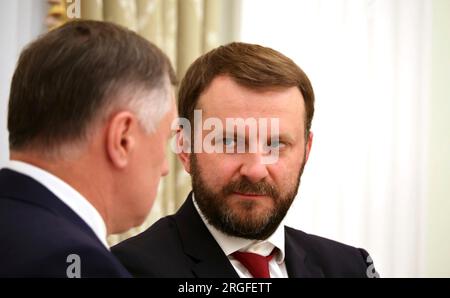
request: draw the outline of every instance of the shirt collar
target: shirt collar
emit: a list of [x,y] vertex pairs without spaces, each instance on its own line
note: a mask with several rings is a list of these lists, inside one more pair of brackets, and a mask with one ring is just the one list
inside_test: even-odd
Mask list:
[[275,248],[279,249],[275,255],[275,259],[278,264],[280,264],[284,261],[285,255],[285,242],[284,219],[279,225],[273,234],[265,240],[255,240],[227,235],[210,224],[200,209],[195,199],[194,193],[192,193],[192,197],[194,205],[201,218],[205,225],[221,248],[227,257],[228,256],[237,251],[244,251],[256,253],[263,255],[268,255]]
[[27,163],[19,161],[13,161],[11,160],[7,162],[6,168],[30,177],[44,186],[70,208],[91,228],[108,250],[109,248],[106,238],[107,236],[106,226],[104,221],[99,213],[96,209],[90,202],[71,186],[56,176],[42,169]]

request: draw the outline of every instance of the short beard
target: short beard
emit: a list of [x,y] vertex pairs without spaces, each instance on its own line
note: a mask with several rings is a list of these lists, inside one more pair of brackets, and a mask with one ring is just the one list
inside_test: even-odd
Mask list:
[[[237,181],[231,182],[223,187],[219,192],[215,192],[208,187],[200,170],[195,154],[190,154],[190,160],[192,181],[192,185],[196,201],[201,211],[211,225],[228,235],[249,239],[264,240],[274,233],[277,228],[286,215],[297,194],[305,163],[304,161],[302,165],[294,186],[288,190],[285,194],[281,194],[277,188],[264,181],[253,183],[244,177]],[[226,197],[235,192],[257,194],[269,197],[273,200],[274,206],[272,209],[264,212],[258,216],[246,217],[241,216],[228,204]],[[240,204],[241,208],[249,212],[254,208],[257,202],[247,201]]]

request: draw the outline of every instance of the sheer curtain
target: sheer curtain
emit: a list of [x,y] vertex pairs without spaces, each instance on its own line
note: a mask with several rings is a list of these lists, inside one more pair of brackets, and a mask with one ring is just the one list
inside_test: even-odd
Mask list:
[[292,1],[256,0],[243,0],[241,16],[241,40],[266,45],[279,50],[295,60],[311,78],[316,94],[316,113],[312,129],[315,135],[309,163],[306,167],[297,199],[289,214],[288,222],[296,228],[367,249],[372,256],[381,275],[387,277],[421,276],[424,272],[424,242],[426,169],[427,113],[431,32],[431,0],[303,0]]

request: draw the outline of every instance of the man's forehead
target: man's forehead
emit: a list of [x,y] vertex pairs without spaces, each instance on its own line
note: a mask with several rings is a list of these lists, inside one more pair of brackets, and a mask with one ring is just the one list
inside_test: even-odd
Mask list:
[[217,100],[213,100],[207,96],[203,97],[196,109],[201,112],[204,119],[206,118],[215,117],[223,120],[224,121],[229,118],[243,119],[248,120],[253,119],[259,122],[265,119],[275,118],[279,119],[280,124],[294,122],[303,122],[305,118],[305,109],[302,97],[290,99],[285,101],[277,99],[272,100],[267,98],[259,100],[258,98],[249,98],[245,100],[235,100],[230,98],[226,98],[225,95]]
[[297,116],[305,112],[304,100],[302,95],[296,86],[284,89],[272,90],[245,90],[236,88],[232,90],[219,88],[215,90],[214,86],[201,95],[197,104],[196,109],[201,109],[205,113],[215,114],[219,117],[222,115],[236,116],[245,115],[257,117],[271,115],[280,117],[290,115]]

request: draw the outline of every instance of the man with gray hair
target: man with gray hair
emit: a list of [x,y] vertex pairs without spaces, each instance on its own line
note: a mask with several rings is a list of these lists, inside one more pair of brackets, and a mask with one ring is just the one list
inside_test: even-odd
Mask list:
[[170,134],[170,125],[176,114],[174,93],[175,75],[169,60],[157,47],[131,31],[111,23],[91,21],[73,21],[41,37],[22,52],[11,85],[8,115],[10,162],[0,172],[0,237],[2,241],[0,248],[0,277],[130,277],[128,273],[110,252],[106,240],[108,234],[120,233],[143,222],[151,208],[155,198],[160,178],[169,172],[165,154],[166,144]]

